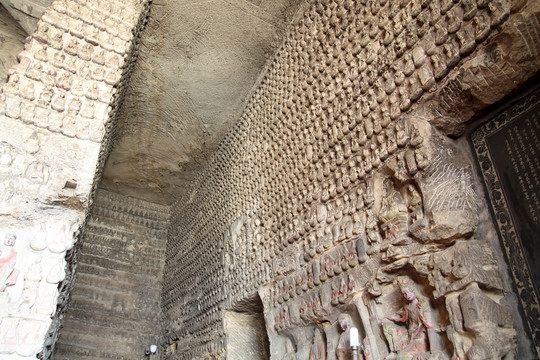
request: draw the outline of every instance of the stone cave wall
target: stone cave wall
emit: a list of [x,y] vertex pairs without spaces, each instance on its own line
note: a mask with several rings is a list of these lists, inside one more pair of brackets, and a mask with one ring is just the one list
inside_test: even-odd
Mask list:
[[100,189],[97,194],[90,217],[86,226],[77,266],[77,276],[59,338],[55,346],[54,359],[106,359],[139,359],[144,357],[145,350],[151,344],[157,344],[161,335],[160,322],[160,299],[169,211],[169,207],[154,204]]
[[[540,69],[540,3],[533,1],[433,0],[393,1],[315,0],[297,25],[293,26],[272,62],[267,67],[241,115],[186,196],[172,206],[162,300],[166,343],[163,348],[167,359],[217,358],[226,356],[227,332],[223,325],[223,313],[258,295],[262,299],[272,359],[343,359],[348,335],[341,327],[357,326],[366,358],[413,358],[446,359],[456,355],[463,359],[510,358],[516,347],[516,331],[526,340],[517,311],[507,306],[513,296],[510,283],[505,280],[503,260],[496,251],[498,240],[477,229],[490,226],[490,218],[478,217],[487,207],[466,142],[452,140],[467,132],[470,119],[517,88]],[[521,358],[532,357],[530,340],[519,349]]]
[[114,134],[114,121],[125,91],[136,54],[136,40],[145,23],[149,4],[145,1],[90,1],[56,0],[44,13],[35,32],[27,40],[18,58],[19,63],[10,69],[7,83],[3,85],[0,94],[0,257],[0,355],[3,359],[50,358],[72,285],[80,232],[83,228]]

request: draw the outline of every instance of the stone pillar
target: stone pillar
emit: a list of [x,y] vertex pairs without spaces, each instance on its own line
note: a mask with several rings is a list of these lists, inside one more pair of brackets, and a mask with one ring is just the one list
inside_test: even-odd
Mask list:
[[100,178],[101,170],[110,145],[115,115],[122,98],[135,52],[133,45],[145,19],[148,8],[147,2],[134,0],[87,2],[57,0],[45,11],[36,31],[27,41],[23,50],[18,57],[20,63],[10,70],[10,75],[0,94],[0,223],[0,353],[3,359],[26,357],[32,358],[42,351],[47,359],[47,350],[44,346],[46,337],[55,338],[56,330],[50,329],[59,299],[59,289],[65,289],[71,273],[66,273],[66,257],[72,259],[72,252],[91,203],[93,190]]

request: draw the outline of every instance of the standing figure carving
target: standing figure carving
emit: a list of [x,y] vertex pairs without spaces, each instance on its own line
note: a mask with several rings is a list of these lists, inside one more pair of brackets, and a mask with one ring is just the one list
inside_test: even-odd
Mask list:
[[338,324],[339,328],[342,332],[339,337],[338,344],[336,348],[336,360],[347,360],[351,358],[350,339],[349,331],[352,325],[352,320],[349,314],[343,313],[338,316]]
[[12,248],[15,244],[16,240],[16,236],[14,234],[8,233],[5,238],[3,246],[0,247],[0,292],[4,291],[8,286],[14,285],[17,279],[19,271],[15,269],[16,257],[16,251]]
[[[408,303],[398,312],[392,316],[382,320],[383,332],[388,342],[391,353],[386,359],[409,360],[417,358],[421,354],[427,353],[430,349],[430,344],[429,340],[433,334],[433,326],[431,318],[431,309],[427,298],[420,295],[416,290],[414,283],[409,278],[400,278],[398,282],[401,293]],[[407,327],[407,331],[401,326],[399,326],[395,323],[405,323]]]
[[386,178],[384,182],[384,190],[385,194],[381,204],[381,208],[379,212],[379,220],[381,224],[381,229],[384,231],[387,242],[388,241],[393,245],[405,245],[410,243],[411,239],[407,236],[408,228],[408,216],[407,207],[402,196],[395,188],[394,181],[390,178]]
[[310,355],[309,360],[326,360],[326,345],[320,330],[316,327],[314,330],[314,336],[312,345],[310,351]]

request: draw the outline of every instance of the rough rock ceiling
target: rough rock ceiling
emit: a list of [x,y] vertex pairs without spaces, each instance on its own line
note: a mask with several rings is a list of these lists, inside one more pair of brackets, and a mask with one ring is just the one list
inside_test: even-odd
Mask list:
[[52,2],[52,0],[0,0],[0,4],[4,6],[5,10],[7,10],[14,19],[18,21],[21,26],[26,32],[28,34],[32,34],[36,28],[37,23],[44,11]]
[[15,19],[13,17],[0,2],[0,87],[7,81],[9,69],[17,63],[17,56],[22,50],[25,39],[28,35],[24,29],[20,26],[19,22]]
[[189,181],[205,163],[221,139],[223,134],[239,114],[246,99],[264,65],[273,55],[285,35],[288,24],[295,21],[305,6],[305,0],[209,0],[203,1],[179,0],[155,0],[152,6],[150,18],[141,40],[139,56],[120,115],[117,137],[103,174],[103,187],[128,195],[159,203],[170,203],[181,194]]

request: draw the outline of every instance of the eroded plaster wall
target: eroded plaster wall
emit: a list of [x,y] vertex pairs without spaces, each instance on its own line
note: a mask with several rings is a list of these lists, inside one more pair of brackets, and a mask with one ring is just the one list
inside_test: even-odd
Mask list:
[[[425,356],[433,360],[458,356],[464,359],[501,358],[516,351],[515,335],[523,339],[517,357],[534,357],[516,308],[510,282],[506,280],[496,238],[478,230],[491,220],[484,215],[487,206],[468,149],[448,136],[461,136],[474,115],[516,89],[539,70],[539,3],[534,1],[384,1],[316,0],[297,25],[293,27],[250,98],[243,113],[188,192],[172,208],[162,300],[166,341],[163,348],[167,359],[225,357],[228,335],[223,323],[223,310],[237,307],[258,293],[262,297],[272,359],[308,358],[347,359],[347,325],[358,327],[365,353],[370,358]],[[408,325],[400,321],[411,315]]]
[[0,94],[0,236],[1,240],[0,287],[0,353],[3,359],[50,358],[52,346],[56,340],[61,315],[65,308],[73,277],[77,240],[82,229],[109,150],[117,111],[125,91],[136,52],[133,45],[144,24],[148,7],[145,1],[111,1],[83,2],[68,0],[57,0],[45,11],[34,34],[27,41],[22,52],[18,55],[19,63],[10,70],[10,75]]

